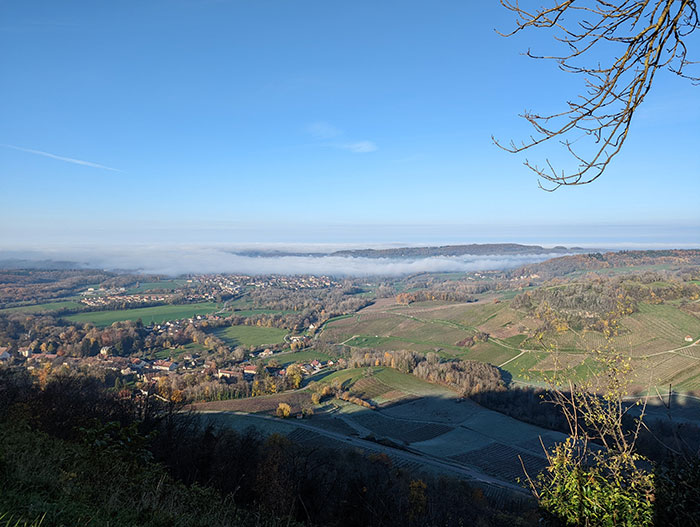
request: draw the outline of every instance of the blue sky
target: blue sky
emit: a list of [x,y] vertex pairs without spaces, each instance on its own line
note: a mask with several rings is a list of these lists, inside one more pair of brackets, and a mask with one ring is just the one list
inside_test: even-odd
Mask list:
[[[68,1],[0,0],[0,220],[0,247],[117,240],[121,243],[167,241],[226,243],[273,242],[435,242],[510,241],[580,243],[582,239],[685,245],[700,244],[700,154],[700,89],[668,74],[662,75],[635,121],[626,148],[602,178],[590,185],[546,193],[538,189],[535,176],[521,165],[524,157],[505,153],[491,144],[491,137],[521,139],[531,132],[516,115],[525,109],[557,110],[579,89],[581,80],[561,72],[552,63],[531,61],[519,54],[528,48],[547,50],[548,37],[531,33],[505,40],[493,31],[512,27],[513,17],[495,2],[356,0],[352,2],[257,0]],[[554,143],[528,155],[532,159],[561,158]],[[697,37],[690,52],[700,55]]]

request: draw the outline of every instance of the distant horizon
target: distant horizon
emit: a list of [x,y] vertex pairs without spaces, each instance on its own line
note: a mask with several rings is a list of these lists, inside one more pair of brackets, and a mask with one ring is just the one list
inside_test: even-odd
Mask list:
[[[468,243],[432,244],[240,244],[194,244],[172,245],[135,244],[125,246],[95,246],[4,250],[0,251],[0,265],[13,263],[12,268],[22,268],[24,262],[40,263],[44,262],[74,264],[80,268],[96,268],[110,271],[168,275],[227,273],[232,274],[271,274],[294,275],[299,274],[345,276],[398,276],[416,273],[447,272],[468,272],[511,269],[567,255],[602,251],[672,249],[684,250],[700,248],[700,244],[693,246],[602,247],[602,245],[586,247],[569,244],[546,245],[514,242],[498,243],[476,245],[499,245],[518,244],[525,248],[520,252],[499,252],[476,254],[392,256],[337,255],[335,251],[353,249],[372,249],[417,247],[421,248],[449,246],[472,245]],[[535,246],[541,247],[544,252],[533,253],[526,248]]]
[[339,223],[311,224],[290,222],[283,225],[247,222],[236,224],[214,224],[201,228],[184,225],[149,225],[136,229],[127,225],[122,228],[111,228],[87,223],[70,229],[57,227],[38,230],[21,226],[0,225],[0,251],[15,250],[66,250],[73,249],[145,246],[201,246],[250,248],[323,247],[353,248],[418,247],[498,243],[514,243],[552,247],[556,246],[613,249],[700,248],[700,223],[610,224],[602,223],[580,224],[534,224],[512,225],[486,224],[361,224]]

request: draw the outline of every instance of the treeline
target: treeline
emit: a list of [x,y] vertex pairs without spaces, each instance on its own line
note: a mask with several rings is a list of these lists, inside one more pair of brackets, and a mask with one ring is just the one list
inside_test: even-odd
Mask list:
[[435,289],[407,292],[396,295],[396,302],[399,304],[408,305],[414,302],[427,301],[443,301],[466,302],[476,302],[477,298],[470,294],[457,290],[459,288],[455,286],[455,290],[451,291]]
[[499,369],[491,364],[475,361],[450,361],[442,362],[439,356],[435,353],[422,354],[410,351],[363,351],[353,350],[347,359],[339,359],[338,363],[339,367],[358,368],[364,367],[383,366],[393,368],[405,373],[409,373],[427,381],[447,386],[466,396],[481,391],[499,391],[505,389],[505,383]]
[[466,302],[476,301],[476,295],[492,291],[510,289],[514,284],[505,278],[502,272],[489,271],[483,273],[482,277],[470,276],[468,280],[446,279],[430,273],[424,273],[403,278],[397,285],[401,289],[408,290],[409,294],[416,293],[424,300],[431,300],[430,296],[435,295],[435,299]]
[[536,264],[527,265],[506,273],[511,277],[537,275],[543,279],[548,279],[569,274],[576,271],[631,267],[636,266],[653,265],[695,266],[700,264],[700,250],[661,250],[651,251],[626,251],[572,255],[555,258]]
[[52,316],[14,313],[9,315],[0,315],[0,344],[16,349],[26,347],[36,353],[53,353],[63,356],[85,357],[97,355],[102,347],[109,346],[113,348],[115,354],[126,356],[144,348],[148,339],[146,338],[147,332],[139,322],[120,322],[106,328],[99,328],[89,325],[74,325]]
[[[274,327],[267,324],[263,324],[260,319],[234,316],[223,319],[208,319],[169,326],[166,331],[152,331],[144,326],[140,320],[115,322],[110,326],[100,328],[88,323],[74,323],[53,315],[18,313],[11,313],[6,315],[0,314],[0,346],[9,346],[15,350],[22,347],[27,347],[34,353],[55,353],[61,356],[86,357],[97,355],[102,347],[109,346],[111,354],[119,356],[127,356],[143,351],[166,348],[173,348],[191,343],[198,343],[213,353],[225,356],[230,350],[229,346],[213,333],[213,329],[241,324]],[[255,348],[245,349],[233,349],[235,359],[242,360],[246,351],[251,351]],[[267,346],[274,350],[281,349],[284,344]]]
[[408,472],[396,467],[388,456],[349,449],[310,448],[278,435],[264,437],[252,429],[242,433],[208,424],[205,418],[174,413],[174,408],[154,402],[145,416],[142,403],[102,390],[95,381],[83,376],[59,375],[51,378],[42,388],[23,375],[0,371],[0,480],[3,490],[0,496],[0,508],[13,522],[37,520],[41,514],[45,525],[92,525],[98,527],[155,526],[270,526],[292,525],[327,526],[449,526],[472,525],[517,527],[536,524],[536,513],[531,505],[502,496],[496,504],[467,482]]
[[473,255],[515,255],[538,254],[565,253],[570,250],[561,246],[551,248],[544,248],[540,246],[504,243],[502,244],[477,244],[422,247],[407,247],[383,249],[367,249],[343,250],[332,253],[333,256],[345,256],[369,258],[398,258]]
[[0,307],[10,307],[14,305],[28,305],[41,303],[46,301],[74,295],[84,288],[116,277],[111,273],[94,270],[40,270],[34,269],[28,270],[19,269],[15,270],[0,270]]
[[533,290],[522,293],[515,297],[511,304],[512,308],[523,310],[544,322],[544,330],[557,328],[563,324],[578,329],[586,328],[613,334],[619,329],[619,320],[637,311],[640,302],[659,304],[667,301],[683,299],[693,301],[700,298],[700,286],[691,282],[681,281],[670,275],[652,272],[630,276],[610,277],[590,276],[579,282],[564,284],[554,281]]
[[287,311],[294,311],[305,312],[312,317],[308,321],[313,322],[318,321],[322,322],[337,315],[356,311],[372,303],[365,298],[357,295],[358,288],[349,281],[341,287],[335,288],[300,289],[295,290],[279,288],[261,288],[250,291],[247,296],[254,308]]
[[120,321],[102,329],[89,324],[74,324],[52,316],[14,313],[9,315],[0,315],[0,343],[15,349],[26,347],[35,353],[53,353],[60,356],[85,357],[97,355],[102,347],[110,347],[110,353],[119,356],[128,356],[141,351],[156,348],[167,348],[192,342],[199,342],[214,350],[225,347],[222,341],[214,336],[191,324],[159,334],[148,331],[140,321]]

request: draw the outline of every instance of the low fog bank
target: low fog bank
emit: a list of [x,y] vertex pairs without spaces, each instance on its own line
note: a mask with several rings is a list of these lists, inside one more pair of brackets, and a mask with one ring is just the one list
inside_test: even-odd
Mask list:
[[274,274],[306,274],[344,276],[370,276],[374,275],[395,276],[425,272],[465,272],[507,269],[562,256],[558,253],[531,255],[472,255],[413,258],[369,258],[325,255],[305,256],[293,255],[249,256],[232,253],[223,248],[201,247],[145,247],[133,248],[119,249],[79,249],[68,251],[41,251],[5,253],[1,259],[43,260],[75,262],[81,267],[140,272],[150,274],[178,275],[191,273]]

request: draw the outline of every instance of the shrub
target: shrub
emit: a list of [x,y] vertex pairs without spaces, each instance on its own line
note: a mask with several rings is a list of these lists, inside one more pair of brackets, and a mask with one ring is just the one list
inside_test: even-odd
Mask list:
[[285,403],[279,403],[278,407],[276,411],[277,416],[283,418],[289,417],[291,413],[291,408],[289,404]]

